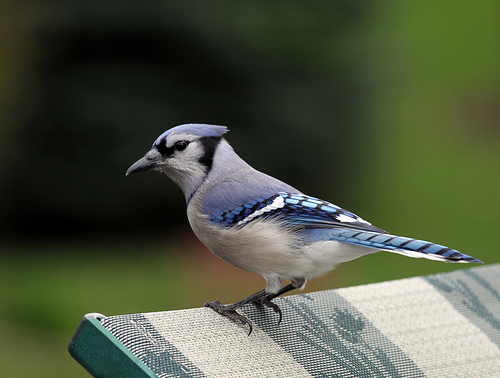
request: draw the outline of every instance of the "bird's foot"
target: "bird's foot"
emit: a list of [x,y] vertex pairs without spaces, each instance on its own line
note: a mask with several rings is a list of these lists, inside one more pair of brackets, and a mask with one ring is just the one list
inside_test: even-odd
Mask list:
[[210,308],[221,315],[226,317],[234,321],[239,322],[243,325],[247,324],[249,326],[249,330],[248,337],[252,333],[253,327],[251,321],[243,315],[237,312],[236,309],[240,307],[234,305],[236,304],[223,305],[220,301],[216,300],[212,302],[207,302],[202,306]]
[[269,294],[264,290],[255,293],[246,298],[232,304],[224,305],[217,300],[210,302],[206,302],[202,307],[208,307],[220,314],[234,321],[240,322],[242,325],[248,324],[250,329],[248,336],[252,333],[253,328],[250,320],[243,315],[237,312],[236,310],[249,303],[260,304],[273,309],[279,316],[278,324],[280,324],[282,320],[282,312],[279,306],[271,301],[275,298],[295,288],[291,283],[281,289],[278,293],[273,294]]

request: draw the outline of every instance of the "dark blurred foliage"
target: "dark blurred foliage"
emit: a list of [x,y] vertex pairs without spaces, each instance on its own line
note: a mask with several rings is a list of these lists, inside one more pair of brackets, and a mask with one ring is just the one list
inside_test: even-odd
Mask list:
[[327,194],[341,202],[348,196],[348,186],[326,187],[322,181],[326,176],[330,182],[348,181],[364,163],[359,154],[351,153],[365,143],[362,118],[368,85],[360,71],[359,45],[356,41],[365,21],[365,2],[338,1],[334,2],[176,2],[154,1],[144,2],[87,1],[43,2],[27,2],[24,15],[30,15],[25,25],[11,27],[13,33],[24,33],[31,43],[25,45],[29,80],[16,98],[17,123],[3,126],[11,137],[0,158],[0,192],[3,198],[0,217],[1,232],[6,235],[74,235],[91,232],[112,235],[161,232],[185,221],[183,195],[167,178],[153,173],[125,178],[124,171],[146,151],[161,132],[175,125],[193,122],[227,125],[232,131],[227,138],[241,156],[255,167],[284,180],[306,192],[320,196]]

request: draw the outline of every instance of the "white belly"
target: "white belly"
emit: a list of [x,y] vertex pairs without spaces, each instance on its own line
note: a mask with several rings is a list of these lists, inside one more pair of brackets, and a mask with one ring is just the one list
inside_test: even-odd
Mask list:
[[213,253],[227,262],[240,269],[259,274],[265,277],[272,276],[284,279],[303,278],[309,279],[325,274],[339,264],[376,251],[371,249],[333,241],[329,241],[305,244],[299,234],[275,222],[267,221],[263,222],[255,221],[248,223],[244,228],[225,228],[209,223],[202,215],[188,209],[188,218],[192,228],[197,236]]

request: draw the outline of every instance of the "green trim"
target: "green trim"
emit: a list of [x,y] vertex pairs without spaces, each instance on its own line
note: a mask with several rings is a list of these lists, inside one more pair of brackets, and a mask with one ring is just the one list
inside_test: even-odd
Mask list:
[[102,325],[99,320],[106,316],[100,314],[92,313],[84,316],[68,346],[69,353],[91,374],[95,377],[119,377],[142,378],[146,377],[153,378],[158,378],[144,363],[129,350],[114,336],[106,329]]

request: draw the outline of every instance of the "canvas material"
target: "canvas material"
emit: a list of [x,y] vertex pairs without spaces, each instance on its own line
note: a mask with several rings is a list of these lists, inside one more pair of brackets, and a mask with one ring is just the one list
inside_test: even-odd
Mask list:
[[159,377],[329,377],[333,376],[346,377],[492,377],[500,375],[500,264],[487,266],[434,275],[305,294],[276,299],[284,314],[282,324],[277,324],[278,317],[271,309],[253,305],[244,306],[243,311],[254,324],[254,332],[247,337],[248,328],[220,316],[208,308],[114,316],[103,318],[100,322]]

